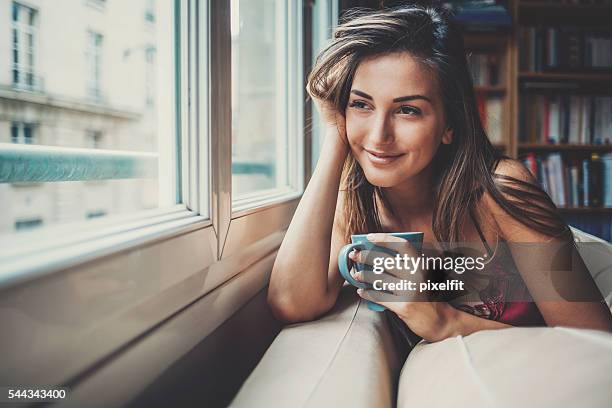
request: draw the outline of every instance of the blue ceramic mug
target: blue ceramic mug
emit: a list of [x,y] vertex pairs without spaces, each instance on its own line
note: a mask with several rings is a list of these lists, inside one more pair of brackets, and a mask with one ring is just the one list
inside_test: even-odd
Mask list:
[[[355,249],[360,250],[367,250],[385,253],[393,256],[397,253],[385,247],[377,246],[366,238],[368,234],[358,234],[356,235],[351,235],[351,243],[344,246],[340,251],[338,257],[338,262],[339,270],[344,279],[354,286],[361,288],[366,289],[367,285],[354,279],[350,273],[348,254]],[[405,232],[403,233],[387,233],[390,235],[401,238],[407,241],[420,253],[422,247],[424,232]],[[373,302],[367,301],[368,309],[375,311],[383,311],[387,308]],[[363,270],[363,264],[357,262],[354,267],[359,271]]]

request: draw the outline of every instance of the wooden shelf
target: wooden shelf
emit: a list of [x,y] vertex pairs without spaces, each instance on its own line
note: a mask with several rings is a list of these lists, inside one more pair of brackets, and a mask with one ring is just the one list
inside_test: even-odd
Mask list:
[[604,28],[609,26],[610,16],[612,16],[612,5],[590,4],[592,5],[568,4],[562,4],[537,1],[519,1],[518,6],[519,20],[521,25],[538,24],[559,24],[576,25],[576,21],[587,21],[589,26],[595,26]]
[[587,213],[604,214],[612,214],[612,207],[558,207],[559,211],[566,213],[589,214]]
[[612,144],[596,145],[574,144],[538,144],[520,143],[518,146],[519,151],[577,151],[586,152],[584,151],[593,152],[612,152]]
[[595,73],[575,72],[577,73],[569,72],[519,72],[519,79],[524,80],[564,80],[582,82],[609,81],[612,81],[612,73]]
[[526,1],[524,0],[519,2],[519,7],[524,10],[547,9],[549,11],[552,9],[558,9],[572,11],[581,10],[585,10],[591,11],[595,10],[612,12],[612,5],[600,4],[583,5],[581,4],[567,4],[551,2],[541,1]]

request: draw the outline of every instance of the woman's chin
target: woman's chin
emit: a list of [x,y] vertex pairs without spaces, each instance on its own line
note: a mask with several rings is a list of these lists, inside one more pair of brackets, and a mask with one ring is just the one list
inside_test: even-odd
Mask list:
[[[391,178],[389,174],[371,174],[365,173],[366,178],[371,185],[382,188],[387,188],[392,187],[398,183],[392,175]],[[375,172],[378,173],[380,172]]]

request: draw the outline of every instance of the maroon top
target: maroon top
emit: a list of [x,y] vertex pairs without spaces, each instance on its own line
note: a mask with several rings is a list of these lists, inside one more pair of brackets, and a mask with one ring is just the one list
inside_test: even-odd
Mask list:
[[476,228],[484,245],[489,253],[490,260],[486,265],[485,271],[465,277],[469,294],[452,300],[450,303],[457,308],[480,317],[498,321],[515,326],[546,326],[546,323],[521,276],[507,247],[498,245],[493,252],[486,241],[478,223],[474,220]]

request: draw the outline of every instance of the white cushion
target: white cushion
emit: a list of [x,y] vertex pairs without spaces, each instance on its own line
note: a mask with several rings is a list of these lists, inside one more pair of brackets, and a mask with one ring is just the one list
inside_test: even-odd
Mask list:
[[515,328],[481,331],[465,337],[459,336],[435,343],[421,342],[412,350],[401,372],[398,396],[398,407],[504,407],[612,407],[612,334],[591,330],[555,327],[542,328]]
[[371,311],[357,296],[354,288],[345,286],[334,308],[319,320],[287,326],[281,331],[230,405],[240,407],[302,407],[306,406],[355,407],[392,407],[396,397],[396,383],[402,363],[397,353],[384,314]]
[[612,307],[612,244],[571,226],[575,241],[578,243],[579,252],[602,294],[607,303],[608,307]]

